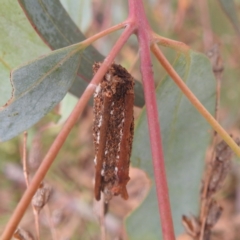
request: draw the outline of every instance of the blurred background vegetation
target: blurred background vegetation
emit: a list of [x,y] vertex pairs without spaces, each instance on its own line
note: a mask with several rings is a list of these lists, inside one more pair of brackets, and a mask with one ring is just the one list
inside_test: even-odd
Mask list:
[[[206,1],[205,7],[202,0],[195,1],[191,0],[147,0],[145,4],[146,13],[153,29],[162,36],[186,43],[194,50],[206,53],[214,44],[218,44],[221,53],[224,69],[221,86],[220,122],[227,129],[239,137],[240,117],[239,105],[240,99],[240,69],[239,65],[240,55],[239,45],[240,33],[237,28],[238,20],[231,20],[231,15],[224,12],[220,1]],[[46,181],[51,185],[53,190],[49,202],[50,216],[60,239],[100,239],[100,229],[96,204],[93,199],[94,153],[92,141],[92,107],[88,106],[79,120],[46,177]],[[23,134],[7,142],[0,144],[0,197],[1,201],[0,208],[0,232],[1,232],[25,189],[25,184],[21,161],[23,138]],[[77,25],[88,37],[98,32],[124,20],[128,15],[127,1],[117,0],[106,1],[96,0],[60,0],[64,7]],[[33,174],[66,119],[77,102],[77,98],[68,93],[60,104],[37,124],[28,131],[28,155],[31,160],[30,167],[30,175]],[[106,222],[108,234],[108,239],[126,239],[123,226],[123,218],[140,203],[146,194],[149,184],[144,173],[135,169],[131,169],[131,180],[129,184],[130,200],[126,202],[119,198],[114,199],[111,203]],[[223,221],[239,221],[240,201],[239,178],[235,171],[229,179],[226,189],[221,196],[224,205],[229,211],[223,215]],[[141,79],[138,60],[138,50],[136,37],[132,36],[115,61],[131,70],[132,75],[137,79]],[[103,55],[107,55],[122,32],[117,32],[97,41],[94,45]],[[49,212],[44,210],[40,213],[40,225],[41,239],[52,239],[49,227]],[[22,227],[34,233],[33,215],[30,207],[21,222]],[[154,63],[154,71],[156,83],[164,77],[165,71]],[[173,61],[176,53],[168,49],[162,48],[169,60]],[[213,37],[208,46],[203,42],[208,29]],[[235,0],[234,12],[239,16],[240,0]],[[227,231],[220,220],[220,231]],[[229,233],[229,239],[237,239]],[[136,108],[136,117],[140,110]],[[139,192],[144,186],[146,190]],[[16,2],[11,6],[16,8]],[[237,218],[232,219],[232,215]],[[205,22],[206,18],[209,22]]]

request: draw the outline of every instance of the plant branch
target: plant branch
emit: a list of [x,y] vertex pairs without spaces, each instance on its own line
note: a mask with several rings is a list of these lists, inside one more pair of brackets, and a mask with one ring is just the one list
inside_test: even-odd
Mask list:
[[24,194],[17,206],[2,235],[2,240],[9,240],[13,234],[22,217],[30,202],[33,196],[37,190],[40,184],[54,160],[61,148],[71,130],[77,121],[88,101],[92,95],[98,83],[99,83],[116,56],[134,30],[133,25],[129,23],[126,28],[117,42],[114,46],[110,53],[106,58],[98,71],[95,75],[90,83],[79,100],[76,106],[70,116],[66,122],[58,135],[54,141],[33,178],[31,184],[27,189]]
[[240,148],[224,129],[221,126],[215,119],[206,109],[196,97],[182,80],[168,61],[163,54],[156,44],[153,44],[151,47],[152,51],[161,64],[165,69],[173,80],[189,100],[214,129],[223,139],[235,153],[239,158],[240,156]]
[[27,131],[24,132],[23,141],[23,153],[22,158],[23,170],[25,181],[27,188],[29,185],[29,176],[27,162],[27,139],[28,135]]
[[[29,179],[29,173],[27,159],[27,139],[28,135],[27,131],[24,132],[23,145],[23,155],[22,159],[23,167],[24,176],[27,189],[28,188],[30,184]],[[37,240],[41,239],[40,238],[39,222],[38,213],[35,209],[33,205],[31,203],[34,216],[35,224],[36,236]]]
[[177,41],[167,38],[161,36],[153,32],[152,35],[155,43],[157,43],[163,46],[172,48],[173,49],[178,51],[187,52],[190,48],[189,46],[182,42]]
[[[199,240],[203,240],[204,238],[204,233],[206,229],[205,227],[206,225],[208,214],[206,214],[207,211],[209,207],[209,202],[207,197],[209,184],[214,170],[213,166],[215,161],[216,161],[216,149],[218,137],[216,130],[213,134],[212,145],[212,151],[210,161],[206,168],[204,178],[205,179],[202,192],[201,195],[201,201],[199,218],[201,222],[201,228],[200,233]],[[218,122],[219,120],[219,111],[220,101],[221,83],[223,71],[224,68],[223,63],[220,52],[219,47],[216,43],[207,53],[212,65],[213,72],[215,76],[217,84],[216,87],[216,97],[215,118]]]
[[95,41],[111,33],[126,27],[127,26],[131,25],[130,21],[125,21],[123,22],[118,24],[102,31],[98,33],[93,36],[92,36],[81,42],[81,45],[89,45],[93,43]]
[[158,203],[159,213],[161,221],[162,233],[164,240],[175,240],[174,231],[169,198],[168,189],[165,170],[163,149],[160,131],[160,125],[158,117],[157,104],[155,93],[155,89],[150,51],[150,44],[152,40],[152,37],[150,28],[146,18],[142,1],[129,0],[129,10],[130,8],[129,18],[133,19],[137,26],[137,30],[136,32],[138,39],[140,47],[140,58],[141,70],[143,82],[146,106],[147,113],[148,125],[150,137],[151,147],[156,188]]

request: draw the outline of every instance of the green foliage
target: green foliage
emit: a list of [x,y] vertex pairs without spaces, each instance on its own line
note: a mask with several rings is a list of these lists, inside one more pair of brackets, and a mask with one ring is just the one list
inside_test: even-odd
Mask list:
[[240,23],[236,9],[236,7],[234,3],[234,0],[219,0],[219,2],[224,11],[231,22],[237,33],[240,35]]
[[18,66],[23,63],[28,61],[41,55],[49,52],[48,48],[44,44],[38,36],[26,18],[24,13],[16,0],[1,0],[0,17],[0,107],[4,104],[10,99],[11,95],[12,89],[9,78],[10,78],[10,70]]
[[81,53],[85,50],[79,44],[54,51],[46,56],[36,60],[13,71],[11,76],[14,90],[13,96],[11,100],[0,113],[0,117],[2,120],[0,123],[0,140],[3,141],[9,140],[30,127],[37,122],[62,100],[73,83],[75,79],[82,57]]
[[[199,203],[199,192],[204,162],[205,153],[211,138],[210,128],[208,124],[190,103],[170,78],[166,77],[159,85],[157,89],[158,112],[160,120],[162,137],[167,173],[175,231],[176,235],[183,232],[183,228],[181,222],[181,215],[190,213],[197,214]],[[127,218],[126,225],[127,231],[131,240],[156,239],[162,239],[161,234],[156,193],[155,188],[147,123],[146,112],[144,107],[141,115],[138,119],[135,131],[133,148],[131,160],[132,165],[145,171],[152,182],[150,192],[140,207],[136,210]],[[209,61],[204,55],[190,51],[188,58],[181,55],[177,57],[174,66],[175,69],[193,92],[210,112],[213,113],[215,108],[215,80],[211,70],[211,66]]]
[[[11,89],[7,76],[12,68],[29,59],[34,56],[42,54],[45,48],[41,44],[35,33],[31,28],[20,8],[15,3],[16,10],[12,11],[11,1],[4,1],[0,11],[3,11],[2,21],[0,24],[1,35],[8,36],[3,42],[0,47],[3,56],[1,60],[0,69],[0,79],[1,93],[0,104],[4,104],[11,96],[11,90],[13,93],[12,99],[1,109],[0,116],[2,120],[0,123],[0,141],[6,141],[17,135],[30,127],[37,122],[53,108],[64,96],[68,90],[77,96],[80,97],[92,77],[92,64],[97,61],[102,61],[103,57],[91,46],[87,47],[79,56],[79,51],[75,51],[76,46],[69,47],[50,54],[46,57],[28,64],[15,70],[12,74],[13,89]],[[40,1],[18,0],[32,24],[40,35],[52,49],[59,49],[84,40],[84,36],[76,26],[58,1],[55,0],[50,3],[46,1]],[[144,101],[142,87],[140,83],[136,83],[135,89],[136,93],[136,104],[142,106]],[[8,34],[10,28],[12,34]],[[18,41],[15,40],[18,35]]]
[[[86,39],[81,31],[76,26],[58,0],[53,0],[49,5],[49,1],[43,0],[39,1],[25,0],[19,0],[19,2],[26,13],[31,23],[35,28],[46,43],[53,49],[57,49],[68,46],[72,44],[80,42]],[[87,85],[90,81],[92,77],[92,66],[94,62],[103,61],[104,58],[94,47],[90,46],[86,48],[83,54],[81,65],[79,66],[78,73],[76,76],[76,80],[70,90],[71,93],[78,97],[80,97]],[[143,106],[144,102],[142,86],[138,81],[135,84],[135,96],[136,94],[135,103],[138,106]]]
[[[47,44],[53,50],[65,47],[85,40],[85,37],[81,31],[76,26],[58,0],[53,0],[50,5],[48,1],[18,0],[25,12],[31,23],[36,29],[39,34],[42,38]],[[69,91],[78,97],[81,96],[88,83],[92,77],[92,66],[95,61],[103,61],[103,56],[98,53],[92,46],[87,48],[83,54],[81,65],[79,67],[78,71],[78,75],[76,75],[76,80]]]
[[[76,96],[80,97],[92,76],[92,65],[94,61],[102,61],[103,57],[91,46],[83,51],[72,46],[52,53],[47,56],[16,69],[12,74],[14,89],[13,98],[8,106],[0,112],[0,137],[1,141],[9,139],[36,123],[62,99],[68,90]],[[200,183],[204,161],[204,155],[211,136],[210,128],[170,79],[166,77],[157,89],[157,95],[163,142],[174,222],[176,234],[182,233],[181,214],[197,213]],[[11,96],[11,87],[9,79],[10,70],[40,55],[49,53],[49,49],[45,46],[34,31],[17,2],[13,0],[2,0],[0,11],[0,105],[4,104]],[[150,192],[142,204],[126,221],[126,227],[131,240],[152,239],[161,239],[154,181],[147,126],[146,114],[144,109],[139,119],[136,127],[132,159],[133,166],[143,169],[148,175],[152,182]],[[44,41],[54,50],[82,41],[86,38],[79,30],[57,0],[50,1],[44,0],[37,1],[29,0],[18,0],[30,21]],[[203,55],[191,52],[187,60],[179,55],[175,63],[175,68],[187,84],[209,111],[213,113],[215,100],[214,95],[215,85],[209,63]],[[182,27],[187,31],[181,31],[175,38],[201,49],[196,43],[201,44],[200,38],[201,26],[196,24],[196,10],[192,10],[194,14],[186,17],[185,22],[189,21],[191,25]],[[214,18],[217,34],[229,37],[223,40],[225,52],[228,44],[233,48],[228,50],[226,59],[232,58],[230,67],[240,69],[234,65],[234,59],[238,59],[239,56],[229,36],[222,27],[227,25],[228,30],[233,30],[226,23],[218,11],[214,8],[210,14]],[[218,0],[235,28],[239,34],[239,21],[233,1]],[[18,151],[17,142],[15,138],[9,145],[1,144],[1,156],[6,162],[12,159],[10,154]],[[163,28],[169,25],[162,22],[160,27],[159,12],[154,12],[153,7],[149,5],[150,16],[157,19],[154,27],[163,35],[169,37],[169,28]],[[142,106],[144,102],[141,84],[137,83],[135,87],[136,105]],[[238,76],[234,72],[223,84],[235,80],[233,89],[231,83],[228,89],[238,90]],[[73,149],[80,147],[77,140]],[[66,115],[63,119],[69,114],[63,106],[63,111]],[[239,102],[234,99],[237,111]],[[209,4],[215,6],[217,2]],[[227,92],[226,96],[233,96]],[[120,9],[115,7],[117,13]],[[45,139],[50,141],[48,135]],[[226,70],[229,67],[226,62]],[[232,57],[233,53],[238,56]],[[72,183],[67,181],[68,186]],[[77,136],[73,135],[76,141]]]

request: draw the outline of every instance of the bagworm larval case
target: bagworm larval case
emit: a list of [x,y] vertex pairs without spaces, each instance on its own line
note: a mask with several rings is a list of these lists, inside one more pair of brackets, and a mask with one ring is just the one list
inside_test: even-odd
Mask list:
[[[95,199],[100,200],[102,190],[104,197],[106,203],[114,196],[119,195],[126,200],[128,197],[126,186],[129,179],[129,168],[133,137],[134,129],[133,107],[134,101],[134,81],[132,76],[121,66],[113,63],[96,89],[94,96],[94,115],[93,134],[95,150],[95,158],[94,160],[96,168],[95,183]],[[94,75],[102,63],[96,63],[93,65]]]

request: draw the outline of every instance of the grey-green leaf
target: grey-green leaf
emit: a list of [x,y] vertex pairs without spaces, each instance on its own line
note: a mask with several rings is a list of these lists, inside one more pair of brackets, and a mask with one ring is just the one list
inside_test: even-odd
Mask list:
[[[64,8],[62,6],[59,0],[18,0],[24,11],[29,20],[34,27],[38,33],[50,48],[55,50],[64,47],[83,41],[85,38],[84,34],[81,32],[68,15]],[[78,73],[76,80],[70,90],[71,93],[78,97],[81,96],[85,88],[90,81],[92,77],[92,66],[94,62],[103,61],[104,57],[93,47],[89,45],[84,52],[82,58],[82,63],[79,68]],[[135,81],[135,105],[142,107],[144,104],[144,97],[142,85],[139,82]]]
[[[172,212],[176,236],[184,231],[181,222],[181,216],[184,214],[197,214],[198,212],[200,186],[204,162],[205,153],[211,138],[211,134],[210,127],[206,121],[197,111],[186,98],[170,78],[166,77],[160,84],[156,91],[161,129],[168,182],[170,193]],[[135,132],[131,162],[134,167],[138,167],[145,171],[152,182],[150,192],[142,204],[126,219],[126,226],[128,234],[130,240],[157,240],[162,239],[155,188],[147,123],[145,107],[137,122]],[[212,113],[214,112],[215,100],[215,80],[211,68],[209,60],[201,54],[190,52],[187,59],[181,55],[175,61],[174,68],[189,87],[207,109]]]
[[0,141],[6,141],[17,135],[30,127],[37,122],[55,106],[60,102],[74,82],[80,63],[81,57],[81,53],[83,50],[79,44],[71,46],[55,51],[44,57],[42,57],[23,66],[13,71],[11,75],[14,90],[12,99],[8,103],[0,112]]
[[234,5],[234,0],[219,0],[219,2],[222,8],[232,24],[238,34],[239,36],[240,34],[240,22],[239,20],[237,8],[235,4]]
[[12,90],[10,80],[10,70],[17,67],[21,64],[46,53],[50,52],[36,33],[25,16],[17,1],[15,0],[1,0],[0,15],[0,107],[8,101],[11,95]]

